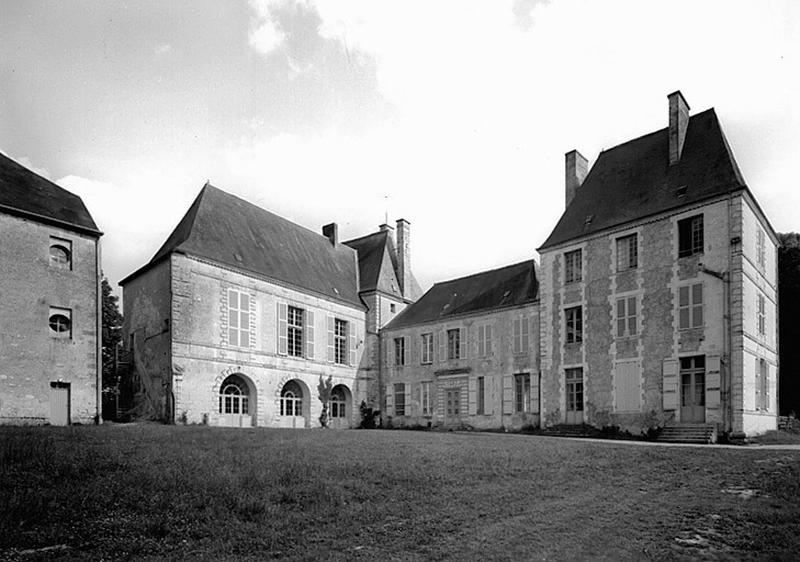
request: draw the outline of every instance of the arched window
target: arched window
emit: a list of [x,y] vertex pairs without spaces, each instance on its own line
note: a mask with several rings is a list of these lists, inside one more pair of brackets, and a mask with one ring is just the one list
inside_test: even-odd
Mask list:
[[68,309],[63,309],[54,307],[50,307],[49,314],[49,327],[52,335],[58,337],[67,338],[71,337],[71,311]]
[[288,381],[284,386],[281,393],[281,416],[302,416],[302,406],[303,394],[302,389],[296,381]]
[[219,412],[225,414],[248,414],[248,403],[249,389],[245,381],[240,377],[236,375],[229,375],[223,382],[220,388],[219,403]]
[[64,269],[71,269],[71,244],[69,241],[51,237],[51,244],[49,249],[50,261],[51,266]]
[[340,386],[333,387],[330,403],[330,414],[331,418],[342,418],[346,417],[346,397],[344,389]]

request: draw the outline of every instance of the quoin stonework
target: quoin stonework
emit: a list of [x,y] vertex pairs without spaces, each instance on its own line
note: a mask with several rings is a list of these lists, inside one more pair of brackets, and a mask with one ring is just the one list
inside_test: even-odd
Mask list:
[[0,380],[0,423],[46,423],[57,425],[76,423],[92,423],[100,420],[101,355],[100,348],[100,232],[81,199],[5,156],[0,154],[0,263]]

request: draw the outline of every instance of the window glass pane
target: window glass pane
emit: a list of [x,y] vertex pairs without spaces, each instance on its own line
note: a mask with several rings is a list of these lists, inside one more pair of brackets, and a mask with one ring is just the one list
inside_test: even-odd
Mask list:
[[238,346],[238,330],[236,329],[230,328],[229,331],[229,344],[233,346]]
[[629,297],[628,302],[628,315],[631,316],[635,316],[637,313],[637,304],[636,297]]
[[702,313],[703,311],[702,306],[693,307],[692,323],[693,327],[698,327],[703,325],[703,317]]
[[628,330],[630,335],[636,335],[637,333],[637,325],[636,318],[634,315],[633,317],[629,317],[628,322]]
[[625,300],[623,299],[618,299],[617,302],[617,313],[618,317],[622,317],[625,316]]
[[692,299],[695,304],[703,303],[703,288],[702,284],[696,284],[692,286]]
[[689,328],[689,312],[688,308],[683,308],[679,310],[679,328],[683,329],[684,328]]
[[240,328],[243,330],[249,330],[249,313],[247,312],[241,312],[241,317]]
[[240,293],[240,309],[243,310],[249,310],[249,297],[248,295],[244,293]]
[[688,306],[689,302],[689,288],[684,286],[679,288],[679,306]]
[[617,335],[618,337],[622,337],[624,336],[625,328],[625,320],[624,318],[620,318],[617,322]]

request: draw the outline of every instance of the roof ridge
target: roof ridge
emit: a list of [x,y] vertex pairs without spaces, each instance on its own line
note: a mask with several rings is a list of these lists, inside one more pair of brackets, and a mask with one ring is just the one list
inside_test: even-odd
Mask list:
[[532,259],[525,260],[504,266],[499,267],[470,274],[460,277],[444,281],[436,282],[433,286],[438,286],[456,282],[486,274],[495,272],[520,266],[530,262],[536,264],[535,258],[530,258]]
[[388,232],[382,231],[381,230],[368,234],[342,242],[344,244],[348,244],[361,241],[367,238],[379,235],[384,234],[388,235]]
[[[667,126],[651,132],[650,133],[646,133],[606,149],[601,149],[600,154],[611,151],[646,138],[652,136],[668,131],[669,126]],[[714,106],[701,112],[690,115],[690,120],[696,117],[699,117],[709,112],[716,116]]]

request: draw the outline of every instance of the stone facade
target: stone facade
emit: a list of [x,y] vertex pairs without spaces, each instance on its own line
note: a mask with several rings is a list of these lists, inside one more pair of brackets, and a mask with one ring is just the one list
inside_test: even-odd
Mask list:
[[[4,241],[0,248],[0,295],[0,317],[4,318],[0,326],[0,423],[48,423],[61,425],[72,423],[92,423],[99,420],[98,384],[99,380],[98,345],[98,280],[99,270],[98,235],[92,235],[26,218],[0,212],[0,235]],[[69,251],[69,263],[51,260],[50,249],[55,244]],[[64,331],[56,332],[50,326],[50,319],[55,313],[68,319],[70,324]]]

